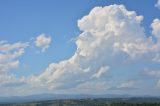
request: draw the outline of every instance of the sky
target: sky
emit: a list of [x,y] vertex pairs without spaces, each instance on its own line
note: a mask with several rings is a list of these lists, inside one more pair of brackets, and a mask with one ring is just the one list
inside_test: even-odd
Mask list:
[[0,0],[0,79],[0,96],[20,96],[46,93],[69,94],[119,94],[142,95],[147,95],[160,96],[160,25],[160,0],[81,0],[66,0],[68,1],[60,0],[4,0]]

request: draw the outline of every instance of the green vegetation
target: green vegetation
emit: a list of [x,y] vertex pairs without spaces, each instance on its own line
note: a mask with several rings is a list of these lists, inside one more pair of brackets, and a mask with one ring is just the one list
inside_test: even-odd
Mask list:
[[128,99],[116,98],[111,99],[107,98],[109,99],[73,99],[59,100],[43,101],[27,103],[23,103],[11,104],[1,104],[0,106],[160,106],[160,102],[159,99],[147,98],[148,99],[144,98],[126,98]]

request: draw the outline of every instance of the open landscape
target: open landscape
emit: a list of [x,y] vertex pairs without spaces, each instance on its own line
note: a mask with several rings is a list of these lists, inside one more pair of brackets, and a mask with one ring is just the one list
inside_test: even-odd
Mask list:
[[31,102],[21,103],[16,103],[4,104],[0,104],[0,106],[160,106],[160,98],[108,98],[104,99],[104,98],[95,99],[91,99],[87,98],[89,99],[66,99],[56,100],[40,101]]
[[0,106],[160,106],[160,97],[152,97],[146,96],[140,97],[136,97],[128,95],[107,95],[109,94],[103,95],[72,95],[64,94],[66,95],[60,94],[43,94],[39,95],[35,95],[20,97],[1,97],[0,100]]

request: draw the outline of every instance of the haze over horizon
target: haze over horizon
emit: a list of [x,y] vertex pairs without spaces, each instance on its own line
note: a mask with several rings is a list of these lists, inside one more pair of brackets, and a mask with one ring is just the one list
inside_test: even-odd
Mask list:
[[138,1],[132,0],[82,0],[78,1],[72,0],[65,1],[61,0],[56,1],[34,0],[35,1],[28,0],[24,1],[18,0],[2,0],[0,3],[0,15],[1,13],[0,22],[0,96],[20,96],[49,93],[54,94],[117,94],[121,95],[125,94],[134,95],[147,95],[160,96],[160,0],[142,0]]

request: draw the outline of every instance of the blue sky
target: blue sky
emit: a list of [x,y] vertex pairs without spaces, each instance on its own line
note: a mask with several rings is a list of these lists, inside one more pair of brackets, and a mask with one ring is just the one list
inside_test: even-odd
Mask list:
[[[67,92],[76,93],[74,92],[83,93],[100,93],[104,92],[107,93],[111,92],[116,93],[137,94],[134,92],[141,92],[142,95],[149,94],[154,90],[153,95],[160,94],[159,90],[160,84],[160,64],[158,60],[160,57],[158,53],[160,48],[158,43],[150,44],[148,40],[144,41],[143,37],[132,37],[131,35],[144,35],[147,39],[151,39],[153,43],[155,43],[154,41],[159,39],[159,30],[160,7],[157,0],[141,0],[137,1],[133,0],[78,0],[80,1],[70,0],[65,1],[63,0],[33,0],[35,1],[27,0],[16,0],[12,1],[8,0],[0,0],[0,41],[8,41],[4,43],[0,43],[0,55],[2,60],[0,62],[1,83],[0,87],[7,89],[1,92],[6,96],[15,95],[14,92],[7,92],[13,87],[7,87],[3,85],[15,85],[20,83],[21,86],[14,86],[15,91],[19,90],[18,95],[24,95],[33,94],[34,90],[38,89],[36,93],[43,92],[50,92],[54,93],[61,92],[65,93]],[[121,3],[125,8],[120,11],[135,11],[136,15],[133,12],[131,17],[128,16],[123,14],[125,18],[123,19],[130,28],[124,30],[127,35],[121,38],[118,37],[121,41],[112,40],[106,41],[99,40],[98,46],[90,46],[91,43],[96,41],[92,35],[96,35],[91,30],[98,31],[97,27],[93,29],[87,26],[90,24],[94,26],[95,24],[91,14],[89,14],[95,7],[104,7],[108,6],[106,10],[103,8],[101,10],[108,11],[109,6],[114,4],[118,5],[111,7],[111,12],[94,13],[98,16],[93,16],[102,24],[99,19],[98,15],[106,15],[102,20],[106,20]],[[128,42],[132,43],[133,47],[127,49],[123,46],[125,42],[127,46]],[[105,90],[94,89],[94,84],[98,86],[104,86]],[[136,17],[141,15],[143,16],[143,20],[136,20]],[[112,45],[118,45],[118,49],[113,47],[108,48]],[[81,74],[81,72],[87,70],[87,68],[89,73]],[[117,12],[115,16],[110,16],[113,18],[122,13]],[[86,36],[86,39],[81,41],[81,36]],[[130,18],[136,21],[130,24]],[[77,73],[81,75],[79,79],[76,78]],[[112,24],[116,25],[116,21],[114,19]],[[129,40],[137,41],[140,39],[140,42],[132,42]],[[92,54],[86,57],[85,57],[90,51]],[[101,77],[101,74],[105,74],[106,71],[106,76]],[[88,23],[85,20],[85,16],[91,17],[86,19]],[[90,36],[92,36],[93,41],[90,41]],[[18,47],[13,47],[19,42]],[[98,57],[91,56],[95,53]],[[34,83],[39,83],[35,88]],[[77,70],[76,74],[71,74],[76,70]],[[142,82],[144,84],[138,88],[138,87]],[[90,61],[97,61],[97,64]],[[151,25],[152,23],[155,23],[152,28]],[[11,50],[5,49],[11,47]],[[59,77],[64,77],[64,79],[60,79]],[[158,21],[153,22],[156,18]],[[110,22],[107,20],[106,25]],[[10,65],[13,61],[15,64]],[[129,30],[133,28],[133,32]],[[127,41],[122,39],[130,39]],[[111,43],[103,43],[105,42],[113,42]],[[76,63],[79,65],[77,69]],[[145,88],[149,86],[149,90]],[[74,62],[71,65],[70,61]],[[73,69],[73,72],[68,72]],[[90,79],[85,78],[90,76]],[[8,80],[13,78],[13,81]],[[86,88],[87,83],[89,87]],[[154,38],[150,37],[154,35]],[[77,80],[74,82],[71,80]],[[56,90],[60,88],[60,91]],[[125,92],[124,89],[128,89]],[[152,50],[153,48],[157,50]],[[105,55],[104,57],[100,55]],[[22,92],[25,87],[25,90]],[[82,57],[86,58],[86,60]]]
[[[137,12],[137,14],[145,16],[143,23],[142,24],[146,29],[147,34],[150,35],[150,24],[154,18],[160,17],[159,10],[156,8],[154,6],[157,1],[156,0],[150,1],[151,0],[146,1],[142,0],[137,2],[133,0],[129,1],[125,0],[116,1],[118,0],[95,0],[85,1],[87,0],[76,1],[72,0],[68,1],[61,1],[63,0],[55,1],[50,0],[46,1],[42,0],[26,1],[22,1],[18,0],[12,1],[3,0],[0,4],[0,11],[1,15],[0,24],[1,22],[0,29],[0,39],[5,40],[10,42],[25,41],[29,41],[33,37],[35,37],[42,33],[48,34],[53,37],[53,41],[50,48],[46,53],[42,54],[38,54],[34,51],[29,49],[23,57],[21,57],[21,61],[25,61],[23,63],[29,65],[28,71],[20,73],[20,70],[25,70],[23,69],[16,69],[18,74],[28,75],[32,73],[38,73],[47,67],[48,64],[52,62],[58,62],[61,60],[66,59],[70,57],[75,53],[76,46],[73,42],[69,42],[73,39],[77,37],[80,32],[77,26],[77,20],[89,13],[90,10],[96,6],[104,6],[112,4],[124,4],[128,10],[133,10]],[[38,62],[39,66],[36,68],[34,63]],[[32,61],[29,59],[32,58]]]

